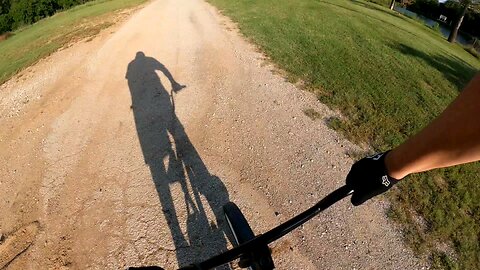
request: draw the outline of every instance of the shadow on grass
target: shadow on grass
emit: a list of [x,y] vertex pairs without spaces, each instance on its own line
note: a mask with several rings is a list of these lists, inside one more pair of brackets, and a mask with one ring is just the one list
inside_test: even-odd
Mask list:
[[458,57],[451,55],[446,56],[438,54],[436,55],[430,55],[426,53],[404,44],[395,44],[390,46],[405,55],[413,56],[420,59],[443,74],[444,77],[454,85],[456,86],[459,91],[468,83],[477,72],[478,70]]

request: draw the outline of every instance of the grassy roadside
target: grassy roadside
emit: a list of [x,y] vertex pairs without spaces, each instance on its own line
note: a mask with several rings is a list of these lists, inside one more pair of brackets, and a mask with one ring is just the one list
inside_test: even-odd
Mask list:
[[14,36],[4,41],[0,41],[0,85],[16,73],[55,51],[60,48],[72,42],[86,38],[95,35],[101,30],[115,23],[118,18],[117,11],[133,7],[147,1],[148,0],[100,0],[89,2],[40,21],[32,25],[18,30],[14,32]]
[[[378,150],[384,150],[394,147],[423,127],[444,109],[480,68],[480,62],[460,46],[450,44],[436,32],[415,21],[377,5],[361,1],[331,0],[264,0],[260,1],[242,0],[208,0],[238,23],[241,31],[261,48],[280,67],[287,71],[292,81],[301,80],[323,102],[335,109],[341,111],[344,118],[331,120],[330,126],[344,133],[352,142],[365,143]],[[480,233],[480,188],[478,184],[480,165],[477,163],[410,177],[408,184],[400,185],[391,195],[392,202],[391,216],[403,225],[407,242],[418,252],[429,254],[434,268],[461,269],[476,269],[480,264],[480,247],[478,241]]]

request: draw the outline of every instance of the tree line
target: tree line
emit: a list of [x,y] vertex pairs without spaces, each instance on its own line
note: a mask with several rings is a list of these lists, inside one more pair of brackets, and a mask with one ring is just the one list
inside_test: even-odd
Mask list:
[[478,7],[480,0],[449,0],[442,3],[437,0],[400,0],[399,4],[416,13],[435,20],[439,19],[440,15],[443,15],[447,17],[446,24],[451,25],[452,29],[452,34],[449,38],[450,41],[455,40],[456,34],[459,30],[473,36],[480,37],[480,11]]
[[54,14],[58,11],[70,8],[76,5],[82,4],[91,0],[0,0],[0,34],[14,30],[22,26],[31,24]]
[[408,9],[433,19],[438,19],[441,14],[447,17],[447,23],[451,25],[455,29],[460,19],[461,21],[459,27],[462,31],[474,36],[480,37],[480,12],[476,6],[479,1],[469,0],[459,0],[455,1],[451,0],[441,3],[435,0],[416,0],[409,5]]

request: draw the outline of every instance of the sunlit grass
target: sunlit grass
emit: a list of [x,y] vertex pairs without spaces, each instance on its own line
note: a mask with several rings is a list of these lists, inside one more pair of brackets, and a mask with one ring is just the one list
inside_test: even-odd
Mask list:
[[0,85],[16,73],[71,42],[94,35],[102,29],[111,25],[115,22],[115,17],[109,17],[112,12],[138,5],[147,0],[102,0],[89,2],[40,21],[30,26],[25,27],[16,31],[13,36],[6,40],[0,42]]
[[[449,43],[439,34],[420,23],[375,4],[358,1],[332,0],[299,0],[295,1],[283,0],[209,0],[238,23],[241,31],[261,48],[280,67],[288,72],[290,81],[301,80],[322,102],[342,112],[344,118],[330,121],[332,127],[340,131],[353,142],[367,143],[376,150],[387,150],[399,144],[427,124],[446,107],[480,68],[480,61],[459,46]],[[410,177],[391,194],[392,203],[391,216],[404,225],[406,239],[416,251],[430,253],[433,265],[439,268],[477,269],[480,263],[480,248],[478,243],[480,232],[480,205],[479,164],[472,164]],[[423,216],[426,222],[425,228],[417,225],[418,215]],[[446,247],[453,251],[453,256],[439,247]]]

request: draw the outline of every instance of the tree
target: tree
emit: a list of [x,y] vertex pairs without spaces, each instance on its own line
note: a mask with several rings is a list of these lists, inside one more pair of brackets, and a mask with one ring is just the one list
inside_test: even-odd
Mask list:
[[0,15],[4,14],[8,14],[10,9],[10,0],[0,0]]
[[13,29],[17,28],[21,26],[30,24],[34,22],[34,3],[31,2],[33,1],[27,0],[13,0],[12,3],[11,8],[9,14],[11,17],[13,21],[13,25],[12,27]]
[[28,25],[55,14],[56,11],[60,10],[64,10],[89,1],[90,0],[0,0],[0,35],[5,32],[14,30],[24,25]]
[[461,26],[466,13],[469,8],[474,6],[480,3],[480,0],[459,0],[460,5],[461,9],[460,15],[454,24],[454,27],[453,27],[449,36],[448,39],[449,42],[454,43],[456,40],[458,33],[459,30]]
[[428,18],[432,19],[436,19],[439,17],[440,13],[440,5],[438,0],[417,0],[413,2],[412,2],[408,9],[418,14],[420,14]]
[[34,21],[38,21],[39,20],[50,16],[54,14],[57,9],[58,11],[59,7],[55,0],[38,0],[36,1],[35,2],[35,14]]
[[11,17],[7,14],[1,14],[0,17],[0,35],[11,30],[12,22],[12,21]]
[[74,0],[59,0],[57,1],[61,8],[66,9],[70,8],[81,3],[85,2],[86,1]]
[[393,10],[395,6],[395,0],[392,0],[390,5],[390,9]]

